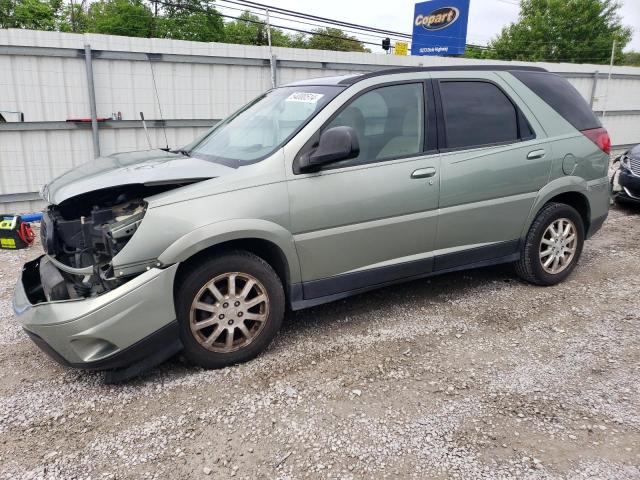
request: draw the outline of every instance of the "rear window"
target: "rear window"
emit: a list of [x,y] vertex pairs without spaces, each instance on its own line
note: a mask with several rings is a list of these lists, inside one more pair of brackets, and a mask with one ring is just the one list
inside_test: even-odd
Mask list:
[[445,123],[447,148],[461,148],[519,141],[518,125],[518,112],[514,106],[501,90],[492,83],[473,81],[442,81],[439,86]]
[[523,83],[535,93],[566,120],[578,130],[582,131],[587,129],[600,128],[601,124],[587,103],[576,89],[564,78],[558,75],[550,73],[525,71],[511,71],[510,73]]

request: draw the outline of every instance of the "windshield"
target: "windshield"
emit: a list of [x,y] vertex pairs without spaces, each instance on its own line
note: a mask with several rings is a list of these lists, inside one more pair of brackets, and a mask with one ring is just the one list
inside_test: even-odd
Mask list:
[[189,155],[236,167],[262,160],[281,146],[301,128],[344,88],[336,86],[293,86],[274,89],[260,96],[217,125],[206,135],[188,150]]

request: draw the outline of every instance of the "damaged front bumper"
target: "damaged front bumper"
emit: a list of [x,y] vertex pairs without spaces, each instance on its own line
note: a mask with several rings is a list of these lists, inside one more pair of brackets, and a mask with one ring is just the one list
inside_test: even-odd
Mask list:
[[40,262],[47,257],[43,256],[25,264],[20,278],[15,288],[13,307],[18,320],[34,342],[55,360],[64,365],[83,369],[98,370],[120,369],[143,363],[148,359],[157,364],[181,350],[173,298],[173,287],[177,264],[164,268],[151,268],[118,287],[99,296],[47,302],[42,302],[42,282],[40,278]]

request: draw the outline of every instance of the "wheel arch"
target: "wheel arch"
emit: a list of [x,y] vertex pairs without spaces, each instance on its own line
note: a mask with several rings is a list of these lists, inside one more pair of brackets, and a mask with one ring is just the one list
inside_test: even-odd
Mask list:
[[532,207],[529,216],[521,234],[521,238],[524,239],[537,215],[544,206],[551,202],[563,203],[575,208],[578,212],[583,220],[585,232],[588,232],[591,222],[591,208],[589,200],[587,183],[584,179],[577,177],[563,177],[548,184],[540,190]]
[[244,250],[252,253],[260,257],[272,266],[280,278],[286,291],[289,286],[300,281],[300,267],[292,236],[290,232],[283,227],[274,223],[263,220],[244,220],[237,220],[220,222],[204,226],[185,235],[172,244],[158,257],[158,261],[164,265],[179,263],[175,284],[179,284],[180,275],[186,271],[188,267],[201,260],[231,250]]
[[176,274],[176,278],[175,285],[179,285],[182,277],[192,266],[200,263],[204,260],[235,250],[240,250],[250,252],[266,261],[275,271],[282,283],[286,291],[291,282],[290,278],[289,265],[286,257],[278,245],[268,240],[261,238],[241,238],[217,243],[198,251],[184,260],[180,262]]
[[550,198],[545,204],[556,202],[557,203],[562,203],[573,207],[580,215],[583,221],[585,233],[589,231],[591,214],[588,198],[582,193],[575,191],[570,191],[562,193]]

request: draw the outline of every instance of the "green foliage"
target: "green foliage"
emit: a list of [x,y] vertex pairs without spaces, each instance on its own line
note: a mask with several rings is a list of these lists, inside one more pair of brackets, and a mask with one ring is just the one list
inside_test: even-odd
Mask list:
[[40,30],[56,30],[58,26],[58,21],[62,5],[62,0],[50,0],[46,1],[34,0],[0,0],[0,28],[16,28]]
[[[238,19],[225,23],[216,9],[212,0],[172,0],[162,3],[151,0],[97,0],[92,3],[84,2],[65,3],[61,0],[0,0],[0,28],[23,28],[39,30],[56,30],[81,33],[86,32],[138,37],[154,37],[207,42],[222,42],[252,45],[268,45],[267,29],[264,19],[245,10]],[[271,42],[273,46],[363,52],[369,52],[360,41],[335,28],[318,28],[310,35],[299,33],[288,35],[280,29],[271,27]]]
[[622,50],[632,37],[632,29],[621,24],[619,13],[620,3],[616,0],[521,0],[520,5],[521,9],[518,21],[504,28],[499,36],[489,43],[488,50],[482,53],[482,58],[495,58],[507,60],[542,61],[556,61],[580,63],[608,63],[610,59],[612,44],[616,40],[616,64],[622,60]]
[[635,51],[631,51],[629,52],[623,53],[622,65],[635,66],[640,66],[640,52]]
[[358,40],[354,37],[345,34],[342,30],[334,28],[319,28],[313,30],[314,34],[310,37],[306,43],[307,48],[315,49],[339,51],[370,52],[370,50],[364,47],[363,43]]
[[[227,23],[225,26],[225,41],[229,43],[233,43],[251,45],[268,45],[267,29],[264,21],[257,16],[245,10],[238,19]],[[271,28],[271,42],[273,46],[278,46],[287,47],[291,45],[292,39],[280,30],[276,28]]]
[[91,4],[88,11],[87,26],[87,32],[136,37],[150,37],[153,30],[153,15],[149,7],[140,0],[103,0]]
[[475,46],[467,46],[467,47],[463,56],[466,58],[482,59],[487,58],[487,52],[485,49],[479,48]]
[[157,18],[153,36],[175,39],[206,42],[220,42],[225,40],[224,21],[211,2],[194,0],[174,0],[170,3],[175,5],[162,5],[162,15]]
[[62,6],[61,17],[59,27],[60,31],[67,32],[88,32],[89,24],[88,16],[86,11],[81,3],[66,4]]

